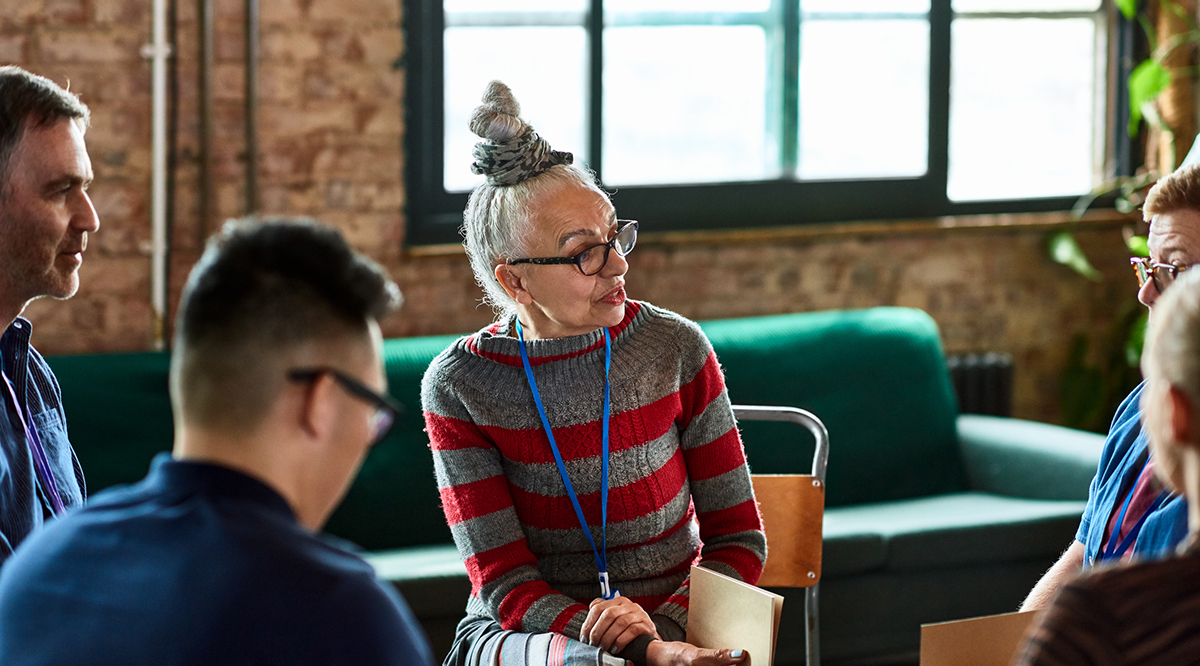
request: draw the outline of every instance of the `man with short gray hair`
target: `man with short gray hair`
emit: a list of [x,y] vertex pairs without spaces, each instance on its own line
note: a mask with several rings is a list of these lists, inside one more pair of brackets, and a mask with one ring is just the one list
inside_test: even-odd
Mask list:
[[59,386],[45,360],[31,345],[31,323],[20,316],[29,301],[43,297],[65,299],[75,295],[79,285],[78,271],[90,232],[98,230],[98,217],[86,191],[94,175],[84,142],[90,112],[76,97],[48,79],[13,66],[0,67],[0,331],[0,480],[0,565],[27,536],[49,518],[81,504],[86,496],[83,474],[69,441]]

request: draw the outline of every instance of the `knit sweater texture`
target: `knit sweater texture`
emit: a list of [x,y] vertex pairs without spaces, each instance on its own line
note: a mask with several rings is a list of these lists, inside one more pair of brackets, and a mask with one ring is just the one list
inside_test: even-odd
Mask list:
[[[743,450],[721,372],[710,343],[696,324],[674,313],[644,303],[628,301],[623,321],[612,328],[610,450],[607,556],[611,583],[659,621],[663,616],[682,629],[687,625],[689,568],[694,563],[754,584],[765,562],[766,544]],[[434,360],[423,379],[422,400],[442,505],[472,583],[467,613],[491,617],[508,630],[534,633],[552,631],[578,637],[591,600],[599,596],[596,563],[557,469],[523,368],[511,318],[459,340]],[[527,341],[527,350],[548,419],[597,548],[601,543],[601,442],[605,347],[602,329],[582,336]]]

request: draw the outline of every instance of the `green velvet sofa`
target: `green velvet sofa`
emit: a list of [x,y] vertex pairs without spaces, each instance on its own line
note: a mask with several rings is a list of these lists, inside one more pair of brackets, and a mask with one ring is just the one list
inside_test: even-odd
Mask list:
[[[1097,435],[1021,420],[958,414],[935,323],[923,312],[898,307],[702,322],[726,373],[731,401],[741,404],[790,405],[808,409],[824,420],[830,433],[823,572],[820,590],[820,633],[823,662],[836,663],[910,657],[918,651],[919,624],[1012,610],[1073,537],[1103,440]],[[386,340],[384,349],[391,393],[407,406],[392,433],[371,452],[360,475],[326,529],[364,548],[382,577],[395,581],[423,623],[438,654],[445,653],[470,588],[441,513],[420,408],[419,381],[430,360],[455,338],[439,336]],[[62,388],[70,432],[93,494],[108,485],[133,481],[143,476],[154,453],[169,449],[172,432],[165,353],[138,353],[50,358]],[[754,473],[807,472],[813,443],[795,425],[748,422],[741,427]],[[778,664],[804,663],[802,590],[788,590],[777,655]]]

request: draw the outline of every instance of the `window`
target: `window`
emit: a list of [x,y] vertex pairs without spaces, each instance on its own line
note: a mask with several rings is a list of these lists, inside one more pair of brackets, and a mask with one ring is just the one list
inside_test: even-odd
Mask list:
[[597,172],[623,215],[641,219],[645,231],[765,226],[846,220],[911,218],[955,214],[1065,209],[1110,171],[1123,142],[1113,89],[1117,19],[1102,0],[444,0],[406,0],[409,221],[411,243],[455,242],[468,191],[483,179],[468,171],[474,142],[466,122],[488,80],[500,78],[512,87],[528,120],[559,150],[568,150]]

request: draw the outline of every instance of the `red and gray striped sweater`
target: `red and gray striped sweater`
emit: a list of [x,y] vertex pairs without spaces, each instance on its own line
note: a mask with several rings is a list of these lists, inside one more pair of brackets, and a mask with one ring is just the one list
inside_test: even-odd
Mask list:
[[[741,443],[718,362],[706,337],[695,323],[650,304],[629,301],[624,320],[612,329],[608,567],[614,586],[651,613],[667,640],[680,640],[687,621],[689,568],[694,562],[754,584],[761,573],[767,549]],[[494,618],[506,629],[527,632],[555,631],[578,637],[590,601],[600,595],[593,553],[567,496],[534,405],[510,320],[460,339],[433,361],[423,380],[422,401],[443,508],[473,585],[467,612]],[[548,418],[596,544],[600,546],[600,452],[604,354],[603,331],[580,336],[526,341],[530,360]]]

